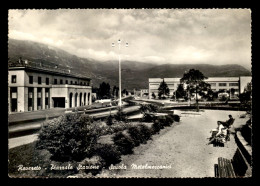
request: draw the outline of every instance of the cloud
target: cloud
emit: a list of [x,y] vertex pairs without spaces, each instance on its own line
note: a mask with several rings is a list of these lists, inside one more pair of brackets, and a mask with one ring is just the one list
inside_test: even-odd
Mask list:
[[92,58],[102,60],[114,60],[119,51],[117,48],[112,48],[111,43],[116,42],[119,38],[129,43],[129,47],[125,48],[122,43],[121,53],[123,58],[139,61],[149,61],[157,63],[203,63],[226,64],[237,63],[247,68],[251,68],[251,14],[250,10],[244,9],[125,9],[59,9],[57,10],[9,10],[9,37],[14,39],[31,40],[58,47],[78,56]]

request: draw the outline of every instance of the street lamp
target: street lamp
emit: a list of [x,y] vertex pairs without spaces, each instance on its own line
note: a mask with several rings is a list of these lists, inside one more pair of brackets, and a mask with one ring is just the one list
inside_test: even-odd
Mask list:
[[[121,62],[120,53],[121,45],[121,41],[119,38],[118,42],[118,46],[119,52],[118,51],[119,61],[119,103],[118,104],[121,109],[122,104],[121,97]],[[115,43],[112,43],[112,47],[115,47]],[[128,47],[128,44],[127,41],[125,46]]]

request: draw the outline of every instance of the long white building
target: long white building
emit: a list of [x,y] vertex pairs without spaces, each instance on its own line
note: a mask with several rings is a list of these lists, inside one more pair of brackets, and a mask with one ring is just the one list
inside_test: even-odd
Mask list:
[[[211,89],[216,92],[216,91],[225,90],[229,90],[233,89],[234,91],[234,95],[238,95],[244,91],[244,89],[248,82],[251,82],[252,77],[250,76],[242,76],[238,77],[210,77],[204,81],[211,85]],[[160,83],[164,80],[167,84],[170,90],[170,96],[172,96],[175,91],[176,91],[179,84],[180,84],[180,79],[182,78],[149,78],[149,97],[151,100],[153,92],[157,98],[158,94],[158,90]]]
[[19,62],[9,62],[8,77],[8,94],[9,112],[20,112],[38,110],[46,109],[56,107],[68,108],[86,105],[91,105],[91,96],[92,91],[91,84],[91,78],[77,74],[73,74],[67,69],[56,66],[49,66],[38,63],[25,60],[26,61],[19,60]]

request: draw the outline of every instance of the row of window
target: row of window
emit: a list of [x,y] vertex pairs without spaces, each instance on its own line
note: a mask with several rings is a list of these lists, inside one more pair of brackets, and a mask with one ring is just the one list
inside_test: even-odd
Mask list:
[[[17,82],[17,78],[16,75],[12,75],[11,77],[11,81],[12,83],[16,83]],[[29,76],[29,84],[33,84],[33,76]],[[42,84],[42,77],[38,77],[38,84]],[[80,85],[84,85],[89,86],[89,81],[88,83],[84,82],[80,82]],[[78,83],[77,81],[73,82],[74,81],[70,81],[71,86],[72,84],[77,85]],[[56,79],[55,78],[53,84],[57,85],[58,84],[58,80]],[[46,85],[49,85],[49,78],[46,78]],[[63,79],[60,79],[59,84],[63,84]],[[68,80],[65,80],[65,84],[68,84]]]
[[[239,86],[239,84],[237,83],[229,83],[229,86]],[[227,83],[219,83],[219,86],[227,86]],[[216,83],[208,83],[212,86],[216,86],[218,84]]]
[[[150,83],[150,87],[154,87],[159,86],[159,84]],[[237,83],[229,83],[229,86],[239,86],[239,84]],[[219,83],[218,85],[220,86],[227,86],[227,83]],[[209,83],[212,87],[217,86],[217,84],[218,83]],[[171,83],[170,85],[168,82],[168,86],[171,85],[173,86],[174,84]],[[178,84],[177,85],[178,87]]]

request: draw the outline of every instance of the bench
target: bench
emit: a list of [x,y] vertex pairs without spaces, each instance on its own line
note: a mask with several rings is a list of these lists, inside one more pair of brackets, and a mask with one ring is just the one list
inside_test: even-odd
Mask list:
[[218,158],[218,164],[215,164],[214,167],[215,173],[215,177],[224,178],[225,178],[244,177],[246,174],[249,167],[250,169],[250,167],[246,160],[243,156],[239,148],[238,147],[232,159],[231,160],[221,157]]

